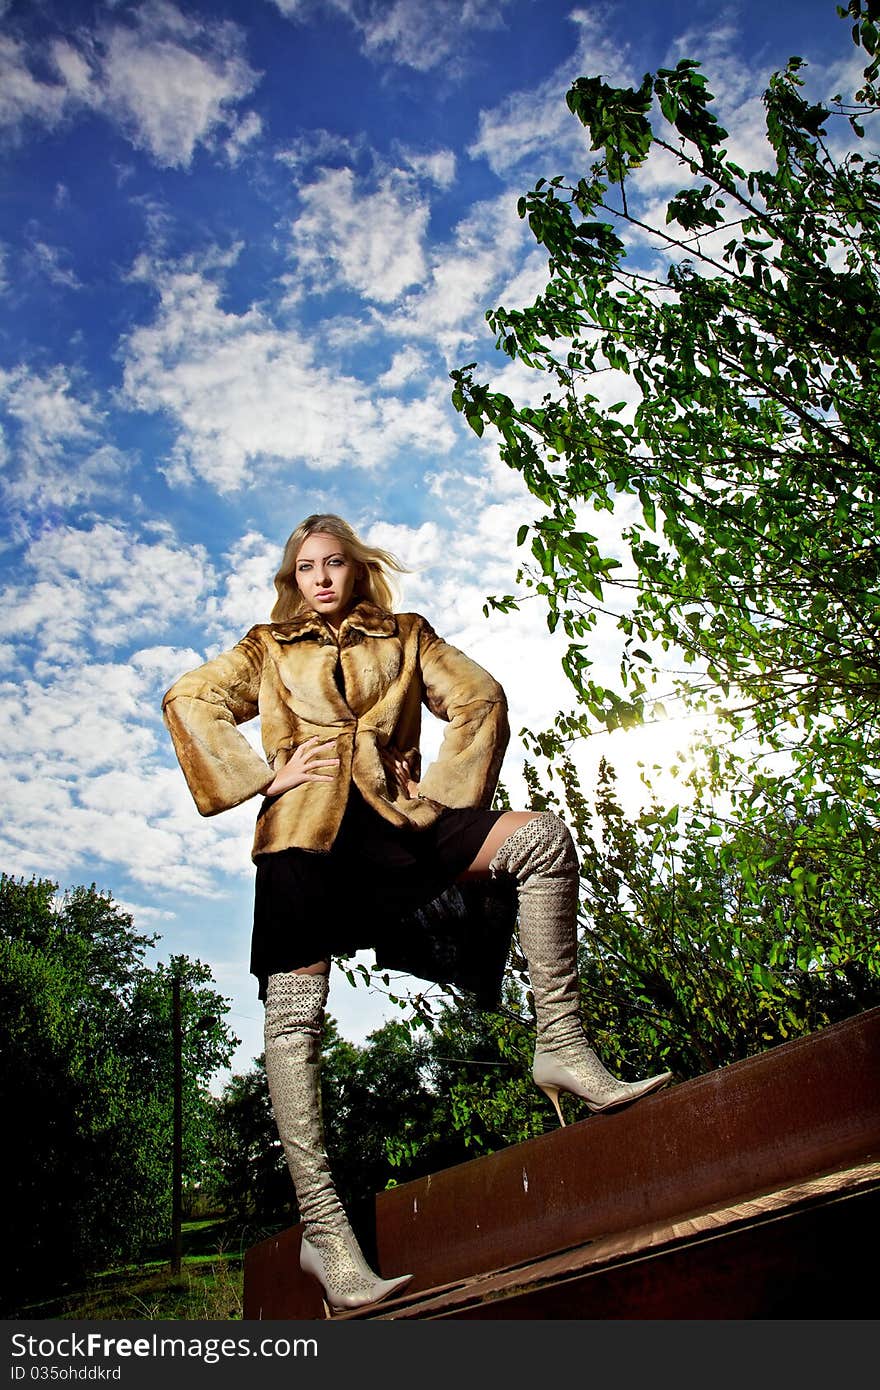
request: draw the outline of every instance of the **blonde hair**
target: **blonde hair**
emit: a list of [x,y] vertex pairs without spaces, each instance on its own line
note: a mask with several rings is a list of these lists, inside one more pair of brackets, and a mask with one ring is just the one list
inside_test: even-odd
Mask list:
[[271,622],[291,621],[307,604],[296,583],[296,562],[299,552],[307,538],[316,534],[328,534],[339,540],[348,557],[356,562],[360,568],[354,591],[354,597],[367,599],[379,607],[391,610],[394,600],[388,569],[400,574],[408,571],[389,551],[366,545],[347,522],[335,514],[314,514],[305,519],[291,534],[286,543],[281,565],[274,580],[278,597],[271,613]]

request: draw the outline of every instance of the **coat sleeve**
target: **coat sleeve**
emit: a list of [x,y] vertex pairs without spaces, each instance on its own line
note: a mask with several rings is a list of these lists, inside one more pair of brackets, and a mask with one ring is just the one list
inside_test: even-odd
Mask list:
[[432,713],[448,723],[437,759],[429,767],[420,784],[420,795],[450,807],[486,807],[491,803],[509,737],[506,697],[502,688],[489,673],[459,650],[439,638],[430,625],[423,620],[419,649],[424,702]]
[[230,808],[267,789],[274,777],[273,771],[235,726],[256,716],[264,653],[257,629],[252,629],[235,647],[180,678],[168,691],[163,700],[163,717],[171,735],[174,748],[200,814],[208,816]]

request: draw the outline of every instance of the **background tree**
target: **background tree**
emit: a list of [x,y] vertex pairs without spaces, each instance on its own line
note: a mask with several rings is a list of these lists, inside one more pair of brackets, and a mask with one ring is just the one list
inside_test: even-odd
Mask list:
[[557,1125],[553,1112],[530,1078],[534,1044],[534,1009],[528,993],[524,959],[514,944],[501,1004],[496,1012],[483,1012],[466,996],[444,1001],[428,1040],[429,1077],[437,1098],[438,1147],[435,1152],[439,1168],[525,1140]]
[[0,877],[0,1093],[11,1137],[7,1147],[7,1242],[0,1294],[5,1312],[56,1293],[66,1282],[110,1260],[131,1259],[170,1237],[172,1084],[169,968],[183,973],[183,1018],[212,1016],[210,1030],[184,1028],[185,1119],[190,1121],[185,1152],[190,1174],[197,1180],[206,1152],[200,1133],[208,1104],[206,1083],[215,1068],[230,1057],[234,1040],[222,1021],[226,1003],[210,986],[210,972],[200,963],[180,958],[151,972],[142,960],[155,938],[136,933],[131,916],[94,888],[76,888],[60,898],[54,882],[5,877]]
[[262,1053],[247,1073],[232,1075],[215,1104],[215,1117],[211,1131],[213,1144],[213,1190],[216,1206],[247,1235],[247,1240],[258,1239],[260,1228],[276,1229],[296,1220],[294,1195],[271,1108]]
[[725,824],[707,800],[669,808],[652,797],[637,815],[623,813],[613,769],[602,761],[595,796],[585,797],[572,761],[556,758],[542,776],[531,763],[526,771],[543,804],[562,813],[580,845],[582,878],[580,970],[589,1031],[601,1053],[626,1076],[662,1064],[682,1079],[707,1072],[880,1004],[880,845],[847,847],[840,824],[799,822],[790,788],[773,780],[761,819]]
[[[531,533],[529,583],[548,602],[548,621],[572,638],[564,664],[588,715],[611,728],[646,717],[657,692],[657,650],[676,651],[690,670],[669,682],[687,701],[717,709],[738,731],[747,727],[773,748],[784,744],[801,777],[809,773],[847,798],[874,799],[877,791],[880,604],[877,593],[880,498],[880,297],[878,291],[880,192],[877,160],[855,148],[879,103],[869,67],[858,95],[815,104],[803,95],[800,58],[793,58],[765,92],[766,126],[773,167],[746,172],[730,158],[705,79],[692,59],[644,78],[639,89],[613,89],[598,76],[576,80],[567,103],[586,128],[597,159],[575,184],[541,180],[519,207],[549,257],[549,283],[531,308],[487,314],[503,352],[548,377],[548,395],[536,410],[473,382],[473,366],[456,373],[455,401],[479,433],[488,422],[499,430],[504,461],[520,472],[545,511],[519,537]],[[613,691],[590,680],[589,636],[618,593],[622,689]],[[654,158],[677,161],[685,180],[657,220],[642,221],[640,185]],[[606,554],[584,524],[590,509],[622,518],[616,551]],[[874,52],[876,5],[854,2],[855,37]]]
[[[645,77],[637,89],[612,88],[597,76],[577,79],[567,103],[587,131],[594,160],[577,181],[541,180],[520,202],[520,212],[548,253],[548,285],[531,307],[488,313],[500,349],[547,379],[542,405],[526,407],[474,380],[474,364],[455,373],[453,399],[477,433],[494,426],[506,464],[520,472],[543,511],[519,532],[532,551],[518,578],[546,603],[548,624],[570,638],[564,665],[580,703],[530,740],[547,776],[532,769],[534,805],[561,798],[580,828],[590,928],[583,963],[597,1031],[611,1025],[624,1053],[660,1051],[681,1075],[729,1060],[877,1002],[878,796],[880,681],[880,425],[879,165],[865,138],[879,105],[875,0],[851,0],[852,37],[870,57],[858,92],[821,103],[806,98],[800,58],[772,77],[764,98],[770,167],[746,171],[731,158],[704,77],[692,59]],[[695,809],[649,807],[633,826],[619,812],[610,771],[603,771],[592,828],[568,754],[579,738],[665,716],[670,695],[688,711],[714,712],[719,722],[689,778]],[[613,689],[592,679],[590,644],[609,620],[617,630],[621,683]],[[647,215],[644,190],[672,159],[683,179],[658,216]],[[590,513],[603,515],[614,537],[603,545],[590,529]],[[622,1012],[633,990],[641,1003],[628,1023]],[[488,601],[507,610],[520,601],[508,594]]]
[[[208,1089],[208,1080],[228,1061],[237,1042],[223,1021],[228,1003],[212,988],[213,980],[209,966],[178,954],[148,970],[137,971],[128,995],[126,1012],[120,1022],[120,1046],[129,1062],[130,1084],[155,1107],[157,1121],[164,1136],[160,1147],[153,1150],[158,1176],[163,1184],[170,1175],[173,1084],[172,977],[180,978],[182,1053],[182,1166],[185,1197],[190,1201],[201,1188],[211,1189],[214,1179],[214,1100]],[[170,1199],[170,1189],[163,1199],[163,1207]]]

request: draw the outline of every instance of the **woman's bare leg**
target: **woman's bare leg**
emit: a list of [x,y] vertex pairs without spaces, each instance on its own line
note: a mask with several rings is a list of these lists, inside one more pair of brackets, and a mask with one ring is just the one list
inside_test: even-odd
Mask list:
[[502,845],[516,830],[540,813],[525,811],[510,811],[504,813],[494,824],[470,866],[459,877],[459,881],[480,878],[490,877],[491,862]]

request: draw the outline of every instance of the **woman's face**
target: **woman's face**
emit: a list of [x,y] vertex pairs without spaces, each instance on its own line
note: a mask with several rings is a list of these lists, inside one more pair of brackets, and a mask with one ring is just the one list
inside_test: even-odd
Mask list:
[[351,606],[353,593],[358,575],[359,566],[349,557],[342,544],[336,537],[325,533],[315,533],[306,539],[297,555],[295,573],[297,585],[307,605],[336,628]]

